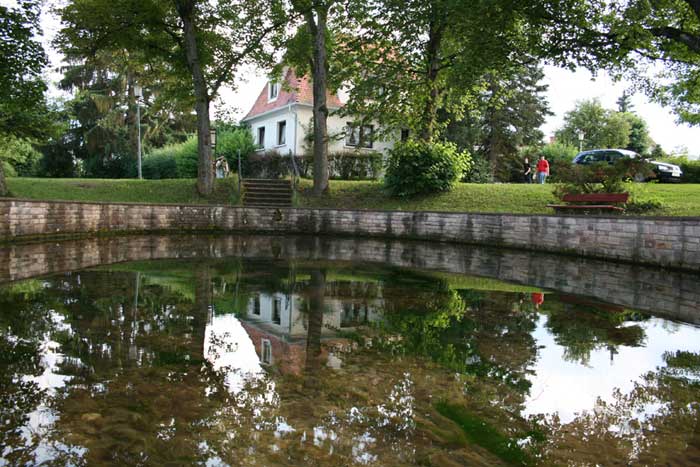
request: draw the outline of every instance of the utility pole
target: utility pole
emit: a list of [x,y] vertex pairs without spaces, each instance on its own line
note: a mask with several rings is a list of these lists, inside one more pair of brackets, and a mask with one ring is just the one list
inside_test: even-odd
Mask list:
[[138,129],[137,150],[137,169],[138,179],[142,179],[142,154],[141,135],[140,112],[140,101],[143,95],[142,91],[142,87],[139,85],[134,85],[134,94],[136,98],[137,112],[137,125]]

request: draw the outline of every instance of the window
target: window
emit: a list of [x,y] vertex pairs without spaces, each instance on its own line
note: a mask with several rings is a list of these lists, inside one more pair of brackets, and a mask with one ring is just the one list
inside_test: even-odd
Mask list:
[[403,143],[404,142],[408,141],[409,137],[409,130],[407,129],[401,129],[401,134],[400,139]]
[[281,121],[277,123],[277,145],[281,146],[286,144],[286,121]]
[[368,148],[373,148],[373,135],[374,127],[371,125],[357,125],[352,122],[348,122],[346,129],[346,146]]
[[261,363],[270,365],[272,362],[272,351],[271,344],[270,340],[266,339],[261,339]]
[[257,142],[258,148],[264,148],[265,146],[265,127],[259,127],[257,130]]
[[253,305],[253,314],[256,315],[260,316],[261,312],[260,300],[260,296],[256,295],[254,298]]
[[279,83],[275,83],[270,82],[268,85],[269,92],[268,101],[273,101],[277,99],[279,92],[280,88],[280,84]]
[[273,302],[273,306],[272,321],[275,324],[280,325],[281,323],[281,299],[277,298],[275,298]]

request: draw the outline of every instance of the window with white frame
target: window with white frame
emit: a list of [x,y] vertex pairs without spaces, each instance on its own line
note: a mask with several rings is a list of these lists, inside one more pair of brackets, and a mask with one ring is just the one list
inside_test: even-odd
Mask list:
[[279,121],[277,124],[277,146],[281,146],[286,144],[286,120],[284,121]]
[[281,324],[281,314],[282,306],[281,299],[277,298],[276,297],[273,301],[272,320],[273,323],[279,325]]
[[272,350],[271,341],[268,339],[261,339],[261,363],[270,365],[272,362]]
[[268,95],[268,101],[272,101],[276,100],[279,94],[280,88],[280,84],[278,83],[269,82],[268,85],[269,94]]
[[373,147],[373,135],[374,129],[373,125],[359,125],[353,122],[348,122],[346,128],[346,139],[345,144],[350,147],[371,148]]
[[262,149],[263,148],[265,147],[265,128],[263,125],[262,127],[258,127],[257,132],[257,142],[258,148]]
[[261,314],[261,308],[260,295],[256,294],[253,301],[253,309],[252,311],[254,315],[260,316]]

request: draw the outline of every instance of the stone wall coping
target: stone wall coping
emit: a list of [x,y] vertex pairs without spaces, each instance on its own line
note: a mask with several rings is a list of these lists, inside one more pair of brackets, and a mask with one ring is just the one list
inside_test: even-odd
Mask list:
[[[370,213],[423,214],[452,215],[472,215],[497,217],[502,216],[508,216],[524,218],[550,218],[557,219],[566,218],[650,221],[693,222],[700,222],[700,216],[632,216],[588,215],[534,214],[500,212],[445,211],[411,211],[372,209],[352,209],[317,207],[286,207],[278,209],[297,211],[324,211]],[[227,205],[223,204],[193,204],[159,203],[117,202],[70,200],[44,200],[20,198],[0,198],[0,203],[7,202],[15,202],[45,204],[73,204],[86,205],[123,206],[198,208],[221,208],[241,210],[260,210],[264,208]]]

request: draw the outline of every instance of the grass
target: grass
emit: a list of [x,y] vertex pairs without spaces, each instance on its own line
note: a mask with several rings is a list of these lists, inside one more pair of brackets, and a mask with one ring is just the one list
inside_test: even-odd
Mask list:
[[[301,207],[384,210],[472,212],[503,212],[529,214],[551,214],[552,210],[545,205],[556,201],[552,193],[553,185],[499,184],[459,184],[451,192],[405,200],[392,198],[384,191],[380,181],[331,181],[331,192],[329,196],[318,198],[311,195],[312,181],[300,180],[300,191],[295,197],[295,205]],[[238,204],[236,176],[223,180],[216,180],[214,193],[209,197],[202,197],[197,193],[195,179],[164,180],[59,179],[11,178],[6,181],[12,195],[19,198],[52,200],[192,204]],[[641,199],[652,199],[660,201],[663,207],[643,214],[657,216],[700,216],[700,184],[633,184],[633,193]]]
[[[552,193],[554,185],[520,184],[459,184],[450,192],[435,195],[404,200],[390,197],[383,189],[381,182],[373,181],[331,181],[329,196],[321,198],[312,197],[310,180],[302,180],[300,184],[301,191],[297,198],[297,205],[301,207],[420,211],[477,212],[501,212],[531,214],[552,214],[552,210],[546,207],[547,203],[557,202]],[[664,216],[700,216],[700,184],[634,184],[633,191],[638,193],[641,199],[655,199],[661,202],[663,207],[646,213],[645,215]]]
[[115,179],[57,179],[35,178],[10,178],[6,181],[12,197],[32,199],[100,202],[124,202],[190,204],[236,204],[238,201],[236,177],[232,177],[224,180],[215,180],[214,192],[208,197],[201,196],[197,191],[195,179],[153,180]]

